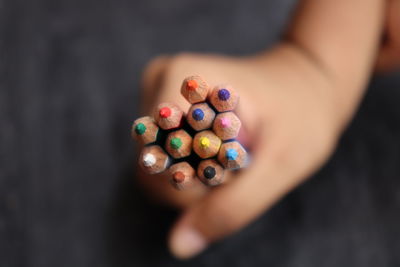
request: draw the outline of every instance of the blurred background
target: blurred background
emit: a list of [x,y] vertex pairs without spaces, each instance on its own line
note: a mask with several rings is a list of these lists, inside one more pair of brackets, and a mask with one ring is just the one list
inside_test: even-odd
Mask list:
[[291,193],[266,214],[239,233],[213,246],[197,258],[184,262],[175,261],[166,250],[166,232],[176,215],[173,211],[150,205],[135,182],[135,145],[130,138],[131,123],[138,115],[141,70],[151,58],[160,54],[184,51],[213,52],[240,55],[250,54],[271,46],[279,39],[296,4],[296,0],[201,0],[94,1],[86,0],[0,0],[0,262],[0,266],[52,266],[269,266],[400,266],[400,73],[393,73],[373,78],[368,92],[357,116],[342,138],[337,151],[327,165],[311,179]]

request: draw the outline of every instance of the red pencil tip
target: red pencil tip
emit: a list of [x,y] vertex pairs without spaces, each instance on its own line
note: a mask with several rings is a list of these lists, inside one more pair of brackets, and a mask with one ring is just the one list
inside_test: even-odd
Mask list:
[[187,90],[192,90],[190,91],[197,89],[198,85],[196,81],[194,80],[190,80],[188,81],[187,82],[187,87],[186,85]]
[[167,107],[164,107],[160,109],[159,114],[162,118],[168,118],[171,114],[171,109]]

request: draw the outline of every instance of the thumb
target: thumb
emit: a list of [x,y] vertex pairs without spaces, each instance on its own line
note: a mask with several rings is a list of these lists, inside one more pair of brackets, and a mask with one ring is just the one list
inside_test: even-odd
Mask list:
[[171,251],[177,258],[184,259],[189,258],[199,253],[206,248],[209,244],[218,240],[237,231],[252,221],[281,197],[300,182],[297,175],[288,172],[291,168],[282,168],[282,163],[278,164],[276,161],[279,157],[275,158],[274,153],[270,150],[266,149],[266,145],[262,145],[258,152],[254,157],[255,160],[250,167],[227,184],[219,187],[210,192],[206,197],[184,212],[173,227],[170,233],[169,246]]

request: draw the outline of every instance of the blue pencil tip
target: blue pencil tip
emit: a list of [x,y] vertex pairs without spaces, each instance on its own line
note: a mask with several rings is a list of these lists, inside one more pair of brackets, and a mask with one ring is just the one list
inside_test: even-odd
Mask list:
[[203,120],[204,116],[204,112],[200,109],[196,109],[192,112],[192,116],[196,121],[200,121]]
[[218,92],[218,98],[223,101],[225,101],[229,99],[230,97],[230,92],[226,89],[220,89]]
[[234,149],[230,148],[232,149],[228,149],[226,152],[226,158],[229,160],[236,160],[236,159],[238,156],[238,152]]

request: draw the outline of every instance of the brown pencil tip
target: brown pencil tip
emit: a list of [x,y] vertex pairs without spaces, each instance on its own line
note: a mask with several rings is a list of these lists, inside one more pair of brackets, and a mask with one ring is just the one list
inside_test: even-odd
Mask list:
[[179,171],[178,171],[173,174],[173,178],[174,182],[179,183],[183,182],[185,180],[185,176],[184,173],[183,173]]

